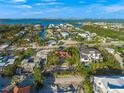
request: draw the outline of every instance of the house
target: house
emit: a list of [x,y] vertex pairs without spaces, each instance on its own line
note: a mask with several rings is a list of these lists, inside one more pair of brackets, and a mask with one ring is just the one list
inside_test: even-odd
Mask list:
[[62,65],[57,67],[57,70],[60,71],[66,71],[70,70],[70,68],[68,64],[67,63],[63,63]]
[[51,51],[49,50],[41,50],[37,52],[36,57],[46,59],[47,58],[47,54]]
[[9,65],[13,65],[16,59],[16,57],[12,56],[0,56],[0,71],[2,71],[4,67],[7,67]]
[[91,33],[91,37],[96,37],[98,35],[95,33]]
[[0,50],[2,50],[8,47],[10,45],[6,44],[2,44],[1,46],[0,44]]
[[53,24],[49,24],[48,28],[51,29],[56,26]]
[[86,33],[81,33],[83,34],[79,33],[78,35],[84,38],[87,38],[89,35]]
[[21,67],[22,67],[24,72],[32,72],[33,71],[35,66],[36,66],[36,63],[35,63],[33,58],[29,57],[30,58],[24,59],[21,63]]
[[5,91],[1,91],[0,93],[10,93],[8,91],[4,90]]
[[56,51],[55,54],[59,57],[64,58],[69,56],[71,55],[67,52],[63,51]]
[[80,46],[79,50],[80,56],[80,60],[85,66],[89,66],[90,63],[95,62],[99,62],[103,60],[102,53],[101,55],[100,51],[94,48],[83,48],[83,46]]
[[31,86],[19,87],[16,86],[15,88],[14,86],[13,93],[30,93],[31,87]]
[[44,58],[41,58],[40,61],[40,65],[45,65],[47,62],[48,61]]
[[41,27],[41,25],[40,24],[36,24],[36,26],[35,24],[33,30],[36,31],[40,29]]
[[26,34],[26,31],[21,31],[14,36],[18,36],[16,37],[20,36],[24,36],[22,35]]
[[13,89],[13,93],[31,93],[32,89],[33,81],[33,76],[30,75],[25,78],[25,79],[18,83],[16,85]]
[[95,76],[93,82],[93,87],[94,93],[124,93],[124,76]]
[[50,40],[46,43],[48,43],[48,46],[52,46],[57,44],[58,43],[54,40]]
[[86,55],[81,55],[81,59],[80,60],[85,66],[89,66],[89,62],[90,64],[92,60],[91,59],[91,58]]
[[107,48],[105,49],[109,52],[108,53],[114,54],[115,52],[116,51],[112,48]]
[[83,32],[85,33],[79,33],[78,35],[85,39],[85,40],[90,41],[92,36],[92,34],[88,31]]
[[70,38],[69,37],[69,33],[67,32],[62,32],[61,34],[64,39]]

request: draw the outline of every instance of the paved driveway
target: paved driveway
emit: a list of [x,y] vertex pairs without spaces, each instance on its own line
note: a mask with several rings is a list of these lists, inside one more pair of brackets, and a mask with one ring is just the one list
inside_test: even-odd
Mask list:
[[118,54],[116,54],[114,55],[116,59],[120,64],[121,67],[124,68],[123,63],[124,65],[123,60],[123,58]]

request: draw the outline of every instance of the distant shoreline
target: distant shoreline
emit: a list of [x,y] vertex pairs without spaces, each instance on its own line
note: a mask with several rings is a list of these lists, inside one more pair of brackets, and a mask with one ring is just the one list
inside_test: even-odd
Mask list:
[[104,19],[100,18],[102,19],[89,18],[83,18],[85,19],[81,18],[83,19],[78,18],[80,19],[76,18],[0,18],[0,20],[124,20],[124,19],[115,19],[117,18],[113,19],[115,18],[109,19]]
[[115,23],[124,23],[124,19],[28,19],[24,18],[26,19],[0,19],[0,24],[2,25],[3,23],[3,25],[18,24],[34,24],[32,25],[37,24],[41,24],[46,26],[50,24],[61,24],[70,23],[74,23],[83,22],[81,23],[86,22],[100,22]]

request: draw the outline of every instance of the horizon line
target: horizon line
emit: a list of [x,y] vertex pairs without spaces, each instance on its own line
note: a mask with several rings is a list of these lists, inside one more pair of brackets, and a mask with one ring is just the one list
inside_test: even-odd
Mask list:
[[124,18],[122,19],[123,18],[118,19],[120,18],[0,18],[0,20],[13,20],[26,19],[24,20],[36,19],[36,20],[41,19],[44,20],[42,19],[47,20],[124,20]]

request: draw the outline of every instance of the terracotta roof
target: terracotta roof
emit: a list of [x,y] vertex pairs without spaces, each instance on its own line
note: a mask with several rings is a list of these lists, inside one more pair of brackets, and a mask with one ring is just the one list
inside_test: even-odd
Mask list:
[[67,52],[61,51],[56,51],[55,54],[60,57],[67,57],[71,55]]
[[9,93],[6,91],[1,91],[0,93]]
[[16,86],[15,88],[14,86],[13,93],[30,93],[31,87],[31,86],[19,87]]

